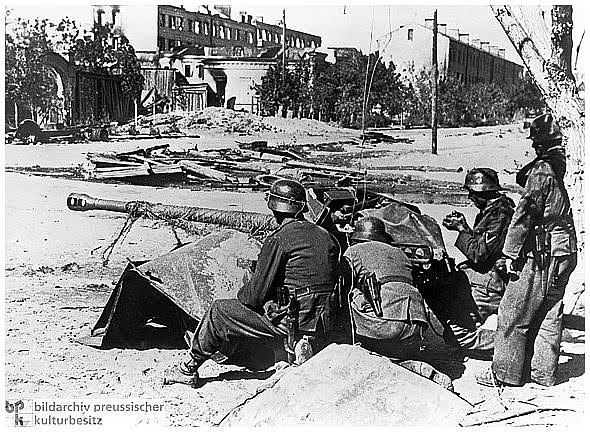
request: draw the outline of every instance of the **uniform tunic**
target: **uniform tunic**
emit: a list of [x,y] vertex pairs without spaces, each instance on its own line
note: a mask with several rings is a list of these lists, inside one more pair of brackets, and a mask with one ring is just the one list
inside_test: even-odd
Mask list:
[[[348,248],[344,255],[351,269],[353,283],[350,307],[355,326],[355,330],[362,344],[367,348],[385,355],[401,358],[410,357],[416,353],[422,340],[422,330],[428,326],[423,298],[413,284],[410,261],[401,249],[376,241],[370,241],[356,244]],[[374,272],[381,285],[381,292],[383,316],[378,317],[358,287],[358,281],[365,275]]]
[[[500,305],[494,357],[492,367],[497,379],[508,384],[519,385],[530,379],[540,384],[549,386],[555,384],[560,347],[564,292],[571,273],[576,266],[577,248],[569,199],[563,180],[565,169],[565,150],[561,146],[555,147],[536,159],[519,173],[517,180],[524,183],[524,194],[519,202],[508,232],[503,251],[506,256],[525,262],[518,281],[509,283]],[[535,251],[533,229],[535,225],[543,225],[548,233],[550,240],[547,246],[549,259],[545,269],[540,267],[541,261]]]
[[485,320],[489,315],[497,313],[498,306],[505,289],[506,281],[506,275],[500,272],[495,264],[502,256],[502,249],[508,228],[514,212],[514,202],[509,198],[503,195],[489,201],[486,206],[476,217],[473,231],[459,233],[455,245],[465,256],[467,260],[462,267],[467,274],[471,285],[475,302],[478,308],[481,320]]
[[442,319],[447,322],[451,332],[445,331],[445,340],[452,345],[456,344],[465,349],[476,350],[493,350],[494,332],[480,327],[490,315],[496,314],[507,282],[506,275],[499,271],[495,263],[502,257],[502,248],[514,209],[514,202],[508,197],[502,195],[497,198],[489,200],[485,208],[476,216],[473,230],[460,232],[454,245],[466,256],[467,260],[458,266],[461,271],[450,274],[448,278],[441,279],[439,292],[433,301],[443,304],[437,308],[442,311]]
[[287,288],[290,294],[296,295],[300,304],[299,323],[299,330],[305,333],[328,332],[334,320],[335,296],[335,288],[338,276],[339,256],[339,246],[326,230],[307,221],[287,218],[283,221],[279,228],[266,238],[262,246],[254,273],[251,278],[239,291],[236,299],[215,300],[201,321],[193,338],[191,349],[192,356],[197,359],[211,358],[218,350],[224,354],[230,352],[233,344],[250,339],[257,339],[271,342],[275,339],[282,339],[287,332],[279,325],[286,311],[268,317],[269,305],[277,306],[279,289],[283,287]]

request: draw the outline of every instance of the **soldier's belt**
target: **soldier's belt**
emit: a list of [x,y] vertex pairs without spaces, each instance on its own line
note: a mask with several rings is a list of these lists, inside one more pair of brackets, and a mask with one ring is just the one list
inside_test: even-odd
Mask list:
[[398,275],[388,275],[390,276],[385,276],[378,278],[378,280],[382,285],[388,283],[395,282],[399,282],[406,283],[412,285],[413,285],[413,280],[410,278],[404,276]]
[[333,293],[335,292],[334,287],[328,288],[330,287],[322,286],[313,286],[295,289],[294,292],[297,298],[299,298],[305,296],[314,294],[327,293]]

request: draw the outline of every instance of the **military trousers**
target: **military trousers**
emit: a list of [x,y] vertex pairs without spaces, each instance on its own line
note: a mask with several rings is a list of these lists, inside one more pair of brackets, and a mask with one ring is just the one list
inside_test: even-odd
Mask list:
[[500,304],[492,368],[498,380],[511,385],[521,385],[530,380],[542,385],[551,386],[556,383],[556,373],[560,352],[562,319],[563,315],[563,298],[569,278],[577,263],[577,254],[551,257],[546,270],[542,271],[532,257],[528,258],[518,280],[509,283]]
[[378,339],[358,334],[355,337],[357,342],[364,348],[394,359],[402,360],[413,359],[417,357],[424,342],[423,334],[427,327],[427,323],[422,322],[398,321],[392,320],[387,323],[390,333],[389,337],[384,339],[382,338]]
[[[219,353],[226,357],[235,356],[238,347],[243,348],[256,346],[261,350],[266,347],[271,356],[273,347],[281,344],[286,334],[279,328],[272,324],[268,318],[249,308],[236,299],[221,299],[213,301],[210,307],[201,320],[193,337],[190,349],[192,358],[200,362],[213,357],[219,357]],[[240,364],[247,366],[251,363],[256,363],[255,359],[242,358]],[[241,350],[243,356],[261,355],[260,351],[256,354],[251,348],[247,354]]]
[[489,276],[476,274],[472,271],[458,271],[449,274],[441,281],[435,293],[425,293],[424,296],[427,303],[433,311],[443,326],[444,330],[443,337],[448,345],[476,352],[489,351],[494,348],[494,332],[481,326],[489,316],[497,313],[500,301],[503,295],[502,290],[490,288]]

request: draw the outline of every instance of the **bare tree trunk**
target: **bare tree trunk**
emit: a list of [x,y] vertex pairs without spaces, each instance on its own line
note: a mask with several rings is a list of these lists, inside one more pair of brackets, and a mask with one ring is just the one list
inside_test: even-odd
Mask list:
[[584,106],[578,95],[571,69],[572,39],[572,6],[552,6],[552,26],[550,30],[544,20],[544,13],[539,6],[505,6],[491,6],[492,10],[531,74],[540,90],[547,105],[551,110],[562,130],[568,158],[568,169],[565,181],[571,197],[575,223],[578,235],[580,252],[584,250],[584,199],[583,186],[584,164],[584,133],[585,129]]

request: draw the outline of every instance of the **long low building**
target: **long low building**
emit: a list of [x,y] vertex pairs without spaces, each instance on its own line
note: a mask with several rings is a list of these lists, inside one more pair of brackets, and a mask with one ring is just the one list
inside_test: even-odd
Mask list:
[[[443,76],[453,77],[464,83],[471,84],[481,82],[511,83],[523,76],[523,66],[510,61],[505,58],[505,50],[475,38],[470,38],[470,34],[460,33],[459,29],[447,29],[447,24],[439,24],[437,35],[437,56],[439,73]],[[433,19],[426,19],[424,25],[415,23],[403,25],[384,37],[388,40],[388,44],[381,54],[386,62],[392,61],[403,75],[408,76],[417,73],[422,69],[431,70],[432,62]]]

